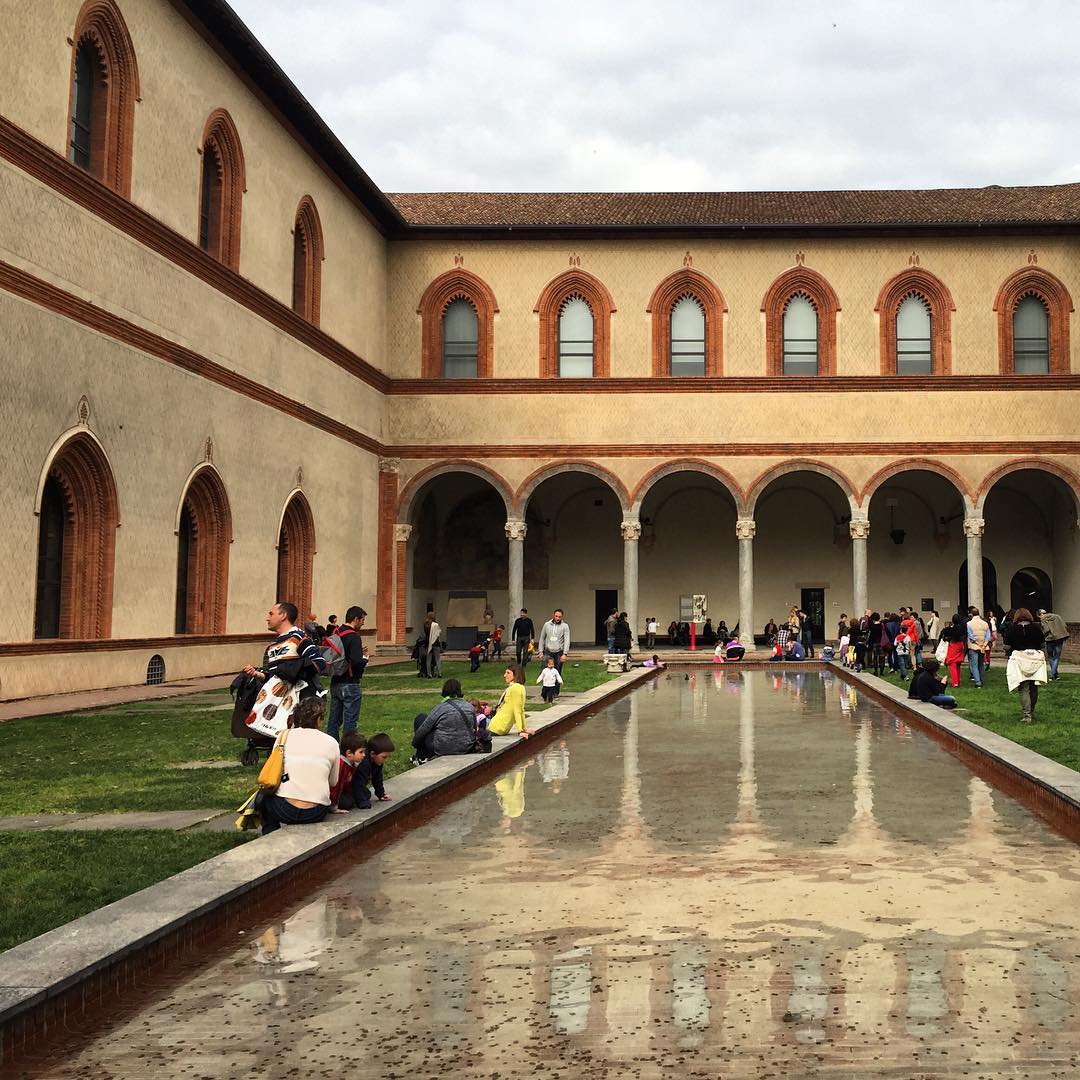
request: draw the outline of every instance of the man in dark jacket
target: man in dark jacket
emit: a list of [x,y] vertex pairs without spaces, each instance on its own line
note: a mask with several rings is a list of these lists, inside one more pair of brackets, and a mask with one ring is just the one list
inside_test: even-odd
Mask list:
[[345,624],[336,631],[341,642],[347,664],[345,673],[331,677],[330,706],[327,734],[338,740],[343,725],[344,735],[357,731],[361,703],[361,692],[360,681],[368,661],[367,652],[361,637],[360,631],[367,614],[360,606],[352,606],[347,610]]
[[517,663],[524,667],[528,660],[528,646],[530,641],[534,639],[535,635],[534,625],[526,609],[522,607],[519,617],[515,620],[511,632],[511,636],[515,642]]
[[1049,665],[1049,681],[1056,681],[1060,678],[1058,670],[1063,648],[1069,637],[1068,627],[1063,618],[1058,614],[1040,608],[1037,614],[1045,637],[1045,646],[1047,658]]

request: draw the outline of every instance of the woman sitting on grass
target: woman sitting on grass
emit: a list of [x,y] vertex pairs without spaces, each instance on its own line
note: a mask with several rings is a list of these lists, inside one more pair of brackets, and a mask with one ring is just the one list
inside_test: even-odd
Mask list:
[[493,735],[507,735],[517,726],[519,737],[528,738],[534,733],[525,726],[525,675],[522,667],[515,664],[506,666],[503,676],[506,688],[488,725],[489,732]]

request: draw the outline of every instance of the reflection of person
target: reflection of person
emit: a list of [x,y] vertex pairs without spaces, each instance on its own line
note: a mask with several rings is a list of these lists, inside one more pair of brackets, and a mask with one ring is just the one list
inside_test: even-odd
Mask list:
[[519,737],[528,738],[534,733],[525,726],[525,676],[523,668],[519,665],[508,665],[503,676],[506,688],[488,725],[489,732],[493,735],[507,735],[517,726]]
[[522,816],[525,810],[524,786],[525,774],[527,766],[522,766],[499,778],[495,783],[494,787],[503,813],[505,827],[509,826],[512,820]]
[[543,783],[551,785],[552,794],[558,794],[561,790],[562,781],[568,779],[569,774],[570,756],[565,740],[560,740],[558,747],[551,746],[537,757],[537,762]]

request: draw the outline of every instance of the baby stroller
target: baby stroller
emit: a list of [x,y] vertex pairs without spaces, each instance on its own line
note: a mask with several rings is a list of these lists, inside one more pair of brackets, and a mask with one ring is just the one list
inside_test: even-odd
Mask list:
[[261,682],[253,677],[242,674],[237,676],[230,688],[235,699],[235,703],[231,719],[231,733],[233,737],[246,740],[246,746],[241,752],[240,761],[243,766],[253,766],[258,763],[261,750],[269,751],[274,745],[275,739],[256,732],[247,725],[246,720],[252,709]]

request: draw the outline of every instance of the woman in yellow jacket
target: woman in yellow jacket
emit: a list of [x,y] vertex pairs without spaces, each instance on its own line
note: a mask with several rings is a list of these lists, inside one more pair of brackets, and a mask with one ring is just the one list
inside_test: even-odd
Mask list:
[[522,666],[509,664],[504,672],[504,681],[507,685],[494,714],[488,724],[488,730],[493,735],[509,735],[516,725],[520,737],[527,738],[534,733],[525,726],[525,675]]

